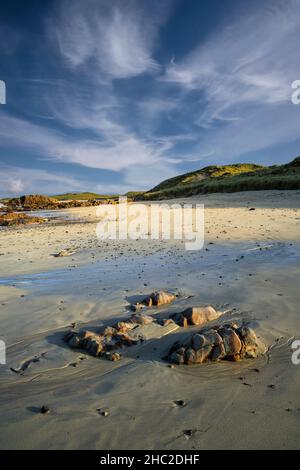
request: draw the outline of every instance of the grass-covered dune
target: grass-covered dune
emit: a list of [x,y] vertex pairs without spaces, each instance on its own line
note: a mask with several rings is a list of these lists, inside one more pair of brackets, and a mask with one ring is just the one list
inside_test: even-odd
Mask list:
[[163,199],[190,196],[203,193],[226,192],[233,192],[255,190],[284,189],[286,190],[295,189],[300,189],[300,157],[298,157],[291,162],[283,165],[267,167],[254,164],[237,164],[221,166],[209,166],[205,168],[171,178],[164,181],[149,191],[137,195],[134,200],[148,200]]

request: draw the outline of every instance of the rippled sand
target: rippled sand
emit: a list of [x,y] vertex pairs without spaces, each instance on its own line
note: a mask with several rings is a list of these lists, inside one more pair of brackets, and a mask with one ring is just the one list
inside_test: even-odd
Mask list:
[[[0,337],[7,343],[7,366],[0,365],[0,448],[176,449],[235,448],[299,448],[300,386],[300,367],[291,363],[291,344],[294,338],[300,339],[299,291],[300,259],[300,193],[296,191],[272,191],[200,196],[191,201],[205,204],[205,248],[199,251],[185,251],[183,242],[165,241],[99,241],[95,234],[96,221],[94,208],[73,209],[71,214],[87,222],[0,230]],[[75,321],[79,327],[97,327],[128,316],[127,306],[132,296],[151,292],[159,288],[175,291],[180,295],[174,304],[159,311],[166,315],[194,304],[211,305],[227,311],[225,319],[251,322],[270,349],[265,357],[236,363],[225,362],[192,367],[169,368],[162,358],[172,343],[187,332],[177,331],[159,340],[152,340],[128,349],[120,363],[112,363],[69,349],[62,340],[63,333]],[[52,255],[68,248],[76,248],[76,253],[70,257],[57,258]],[[39,414],[39,408],[45,404],[52,410],[46,415]],[[109,410],[108,416],[99,415],[98,408]],[[173,403],[182,399],[186,405],[179,407]]]

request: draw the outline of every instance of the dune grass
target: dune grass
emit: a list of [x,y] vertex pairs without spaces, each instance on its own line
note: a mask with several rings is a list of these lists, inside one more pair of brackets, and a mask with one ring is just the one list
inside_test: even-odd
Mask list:
[[266,167],[250,164],[240,164],[220,166],[210,166],[197,171],[178,176],[164,181],[151,190],[136,197],[136,200],[150,200],[183,197],[206,193],[247,191],[254,190],[263,190],[280,189],[285,190],[296,189],[300,189],[300,156],[290,163],[285,165]]

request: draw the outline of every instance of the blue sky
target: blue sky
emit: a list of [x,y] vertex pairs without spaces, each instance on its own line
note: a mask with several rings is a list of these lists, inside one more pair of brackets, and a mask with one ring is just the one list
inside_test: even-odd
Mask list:
[[0,5],[0,79],[6,82],[6,105],[0,105],[0,196],[39,193],[53,194],[63,192],[84,190],[108,193],[151,188],[163,179],[208,165],[250,161],[268,165],[285,162],[300,154],[300,106],[291,104],[291,83],[300,78],[300,0],[221,0],[52,0],[19,2],[11,0]]

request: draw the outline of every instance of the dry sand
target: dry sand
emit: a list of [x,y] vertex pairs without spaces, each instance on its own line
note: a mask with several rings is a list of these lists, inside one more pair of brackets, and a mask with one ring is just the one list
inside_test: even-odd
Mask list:
[[[300,339],[299,290],[300,266],[300,191],[263,191],[200,196],[171,202],[205,203],[205,248],[199,251],[185,251],[183,241],[99,241],[96,236],[95,208],[74,209],[69,212],[85,221],[5,229],[0,230],[0,336],[7,344],[7,365],[0,365],[0,449],[8,449],[234,449],[300,448],[300,366],[291,364],[292,339]],[[159,288],[175,291],[181,295],[173,305],[158,310],[166,315],[192,305],[210,305],[228,311],[224,320],[250,321],[269,349],[265,357],[234,363],[224,362],[191,367],[183,366],[171,368],[161,359],[174,341],[187,332],[177,331],[161,339],[147,341],[128,350],[120,362],[112,363],[69,349],[62,340],[63,334],[74,321],[78,327],[98,327],[129,315],[126,307],[132,296],[148,293]],[[69,257],[56,258],[52,255],[66,249],[75,249],[76,253]],[[38,412],[42,404],[50,407],[50,413],[44,415]],[[184,400],[184,406],[175,406],[175,400]],[[98,409],[109,411],[107,416],[100,415]]]

